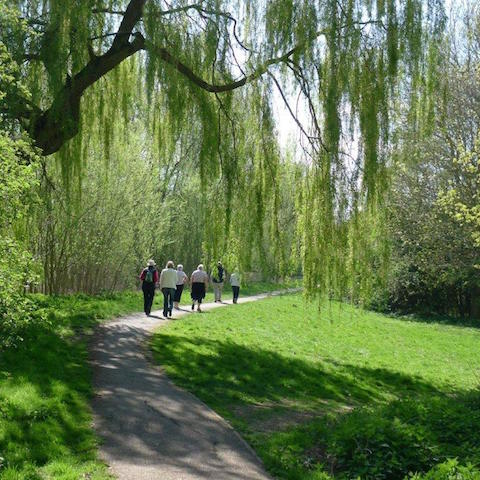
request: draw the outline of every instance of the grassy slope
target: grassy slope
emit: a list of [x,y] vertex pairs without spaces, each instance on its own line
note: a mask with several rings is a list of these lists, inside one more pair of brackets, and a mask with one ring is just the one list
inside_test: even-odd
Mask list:
[[411,471],[425,471],[448,457],[458,457],[461,462],[480,462],[480,404],[478,391],[480,356],[480,331],[469,328],[394,319],[334,304],[319,316],[315,305],[305,305],[300,296],[286,296],[220,310],[172,323],[158,332],[152,345],[157,359],[177,382],[197,395],[240,429],[262,457],[270,471],[279,478],[300,479],[324,478],[326,471],[339,478],[402,478]]
[[36,297],[40,308],[45,308],[48,313],[49,324],[36,327],[18,349],[0,352],[0,467],[1,480],[36,479],[74,480],[81,478],[100,480],[109,478],[105,468],[96,458],[96,439],[91,429],[91,420],[88,402],[91,395],[91,373],[87,363],[87,339],[83,334],[89,332],[100,320],[139,310],[142,298],[136,293],[125,293],[105,298],[95,298],[83,296],[61,297]]

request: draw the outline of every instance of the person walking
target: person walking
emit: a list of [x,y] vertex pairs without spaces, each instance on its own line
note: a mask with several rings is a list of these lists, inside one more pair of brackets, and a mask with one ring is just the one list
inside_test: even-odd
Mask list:
[[188,277],[183,270],[183,265],[179,264],[178,266],[177,264],[177,272],[176,289],[173,300],[174,304],[174,308],[178,310],[184,286],[188,281]]
[[239,295],[240,287],[240,276],[237,271],[234,271],[230,276],[230,283],[232,288],[233,296],[233,303],[237,303]]
[[221,302],[221,296],[223,288],[224,280],[224,269],[222,264],[219,260],[217,263],[216,270],[217,270],[215,274],[213,275],[212,280],[214,291],[215,302]]
[[176,290],[177,272],[174,267],[173,261],[168,261],[165,268],[162,271],[160,275],[160,288],[164,296],[163,317],[172,316],[173,302],[173,298]]
[[197,310],[201,313],[201,304],[203,299],[208,288],[208,274],[205,272],[203,264],[199,264],[196,270],[192,274],[190,278],[191,286],[192,310],[194,310],[195,304],[197,301],[198,305]]
[[147,261],[147,267],[143,269],[140,275],[140,279],[142,282],[142,289],[144,296],[144,311],[147,316],[149,316],[151,311],[152,306],[155,293],[155,286],[159,279],[159,275],[156,266],[155,262],[152,258]]

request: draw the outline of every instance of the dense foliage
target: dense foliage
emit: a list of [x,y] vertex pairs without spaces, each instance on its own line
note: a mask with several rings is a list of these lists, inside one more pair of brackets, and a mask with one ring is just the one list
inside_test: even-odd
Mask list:
[[[22,65],[20,75],[32,95],[12,89],[2,107],[2,116],[28,132],[44,155],[54,153],[61,167],[67,195],[79,179],[85,186],[98,171],[97,162],[103,156],[113,177],[102,189],[114,196],[116,169],[151,171],[152,184],[163,183],[150,212],[156,219],[185,205],[185,196],[189,197],[188,213],[179,220],[190,231],[192,224],[202,224],[202,233],[195,227],[192,236],[176,235],[175,257],[185,258],[182,248],[209,263],[221,256],[246,271],[254,266],[273,277],[297,270],[302,263],[307,292],[341,296],[357,286],[368,263],[362,252],[369,233],[360,220],[353,229],[346,225],[353,214],[377,207],[385,191],[388,160],[396,128],[394,111],[398,98],[407,109],[413,130],[430,124],[436,107],[432,100],[440,57],[437,43],[441,40],[445,19],[442,2],[353,0],[308,2],[281,0],[263,2],[201,1],[196,3],[135,0],[81,1],[73,16],[63,2],[37,1],[8,2],[30,28],[22,29],[9,22],[12,13],[3,13],[1,38],[12,58]],[[64,291],[65,283],[99,290],[98,272],[113,260],[126,266],[120,277],[134,274],[129,266],[150,254],[170,252],[167,241],[140,246],[134,257],[126,250],[139,235],[121,239],[114,233],[115,249],[105,245],[82,256],[81,262],[67,260],[72,236],[82,238],[85,229],[96,232],[83,221],[79,232],[72,230],[83,210],[99,201],[78,195],[77,206],[67,206],[59,223],[57,214],[64,200],[47,191],[46,196],[47,213],[38,225],[45,238],[39,248],[46,272],[47,291]],[[287,165],[280,155],[272,113],[272,97],[275,89],[288,104],[290,92],[298,91],[310,119],[302,128],[308,166]],[[121,221],[129,233],[156,224],[148,212],[134,227],[132,217]],[[48,159],[51,183],[45,188],[52,191],[61,175]],[[88,244],[97,245],[109,229],[105,225]],[[171,229],[167,222],[160,227],[158,238]],[[126,204],[132,205],[132,186]],[[120,285],[117,281],[107,281],[105,286]],[[98,191],[101,176],[95,176]],[[101,226],[101,219],[89,223]]]
[[[413,311],[480,317],[480,252],[478,240],[480,233],[479,215],[480,167],[478,155],[478,140],[480,133],[479,100],[480,82],[478,53],[480,49],[478,23],[470,24],[468,18],[460,24],[466,26],[466,35],[473,39],[466,55],[453,48],[448,63],[443,66],[444,76],[438,80],[439,88],[447,94],[436,98],[436,108],[438,114],[427,135],[411,135],[408,123],[404,128],[403,140],[396,151],[392,170],[390,191],[385,204],[386,225],[384,230],[390,241],[390,269],[386,285],[376,289],[375,303],[394,310]],[[478,19],[478,11],[474,9],[473,16]]]
[[[29,327],[35,316],[34,307],[28,299],[23,295],[23,291],[29,283],[35,280],[35,268],[33,264],[33,260],[26,247],[26,242],[21,240],[27,237],[21,226],[25,224],[24,216],[29,209],[29,204],[32,200],[32,191],[35,184],[35,165],[31,162],[32,150],[28,143],[22,140],[13,141],[0,132],[0,160],[2,164],[0,171],[0,197],[2,201],[0,208],[0,284],[0,349],[4,346],[18,343],[21,339],[25,329]],[[27,164],[22,163],[21,157],[27,158]]]
[[[6,121],[0,115],[0,274],[0,351],[6,346],[16,345],[20,342],[25,331],[36,318],[33,305],[23,294],[26,287],[36,279],[36,269],[31,255],[28,250],[28,238],[27,218],[36,200],[37,172],[38,160],[28,137],[19,134],[12,138],[10,122]],[[20,91],[27,96],[28,90],[17,80],[20,68],[5,49],[5,45],[0,41],[0,102],[4,102],[10,93]],[[0,19],[3,13],[3,7],[0,8]]]

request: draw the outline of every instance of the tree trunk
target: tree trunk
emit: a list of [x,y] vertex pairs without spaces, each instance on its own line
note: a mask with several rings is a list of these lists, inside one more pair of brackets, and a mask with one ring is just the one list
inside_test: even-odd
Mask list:
[[470,318],[475,319],[480,319],[480,285],[476,285],[471,288],[470,295]]

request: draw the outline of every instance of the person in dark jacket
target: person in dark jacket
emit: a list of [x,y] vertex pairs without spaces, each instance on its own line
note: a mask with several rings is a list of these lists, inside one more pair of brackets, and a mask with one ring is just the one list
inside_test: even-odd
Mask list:
[[224,280],[224,269],[222,264],[219,260],[217,263],[216,269],[216,273],[212,275],[212,281],[214,289],[214,292],[215,302],[221,302],[221,296],[223,288]]
[[149,316],[151,311],[152,306],[155,293],[155,287],[159,280],[159,275],[158,271],[155,266],[155,260],[151,259],[147,263],[147,267],[143,269],[140,275],[140,279],[142,282],[142,289],[144,296],[144,311],[147,316]]

